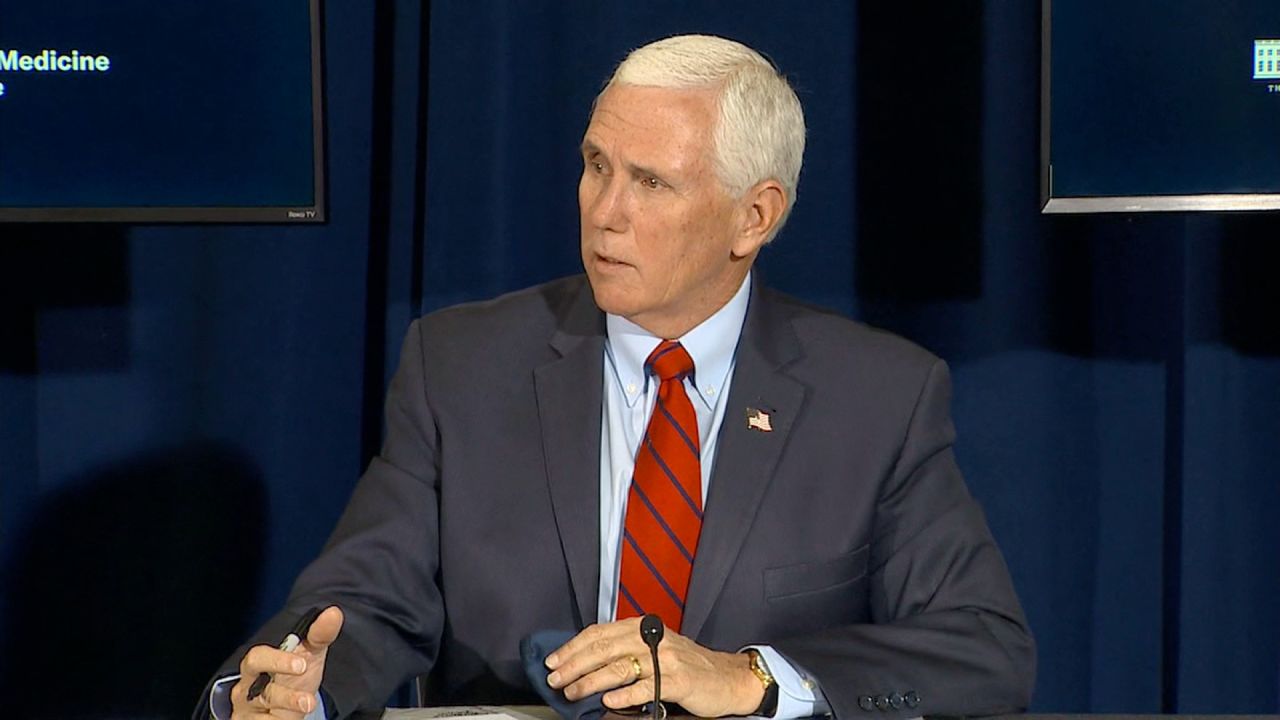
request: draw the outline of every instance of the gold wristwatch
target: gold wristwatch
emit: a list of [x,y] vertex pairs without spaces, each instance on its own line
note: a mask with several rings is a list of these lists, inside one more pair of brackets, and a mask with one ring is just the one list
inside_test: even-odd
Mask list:
[[760,653],[754,649],[749,648],[745,651],[749,658],[749,669],[760,681],[764,688],[764,695],[759,706],[752,714],[753,716],[768,717],[773,717],[777,709],[779,688]]

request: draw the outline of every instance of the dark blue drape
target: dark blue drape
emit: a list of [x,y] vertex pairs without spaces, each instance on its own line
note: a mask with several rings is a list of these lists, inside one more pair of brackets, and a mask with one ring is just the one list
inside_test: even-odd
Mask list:
[[[103,697],[102,712],[172,715],[187,707],[208,670],[281,601],[298,569],[320,548],[378,435],[381,395],[408,322],[416,313],[577,271],[577,147],[591,100],[625,50],[665,34],[700,31],[732,36],[767,52],[792,79],[807,110],[809,142],[795,215],[759,263],[772,285],[913,338],[948,359],[954,368],[958,458],[1003,547],[1041,649],[1035,709],[1061,711],[1275,712],[1280,709],[1280,523],[1280,324],[1273,318],[1280,296],[1270,263],[1280,224],[1275,215],[1188,215],[1045,218],[1038,213],[1039,3],[969,2],[894,10],[881,3],[547,2],[328,3],[326,29],[331,221],[323,228],[0,226],[0,668],[0,698],[60,685],[65,659],[44,639],[59,617],[74,617],[61,640],[91,642],[108,661],[72,698]],[[189,627],[200,618],[210,629],[180,643],[156,628]],[[160,678],[140,689],[138,667]]]

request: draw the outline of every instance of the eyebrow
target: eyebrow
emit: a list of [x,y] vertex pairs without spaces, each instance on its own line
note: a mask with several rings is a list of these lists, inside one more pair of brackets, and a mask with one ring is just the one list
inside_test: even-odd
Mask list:
[[668,174],[654,169],[639,165],[631,164],[627,166],[633,175],[639,175],[661,179],[664,183],[668,182]]
[[[670,184],[669,176],[668,174],[646,166],[629,163],[625,167],[632,175],[651,176],[663,181],[665,183]],[[588,157],[594,153],[604,153],[597,145],[589,140],[584,139],[580,148],[583,155]]]

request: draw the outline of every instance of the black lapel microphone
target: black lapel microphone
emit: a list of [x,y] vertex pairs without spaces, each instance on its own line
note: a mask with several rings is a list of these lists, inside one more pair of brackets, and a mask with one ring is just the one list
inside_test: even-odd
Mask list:
[[659,720],[659,712],[661,692],[661,676],[658,655],[658,646],[664,635],[664,626],[660,617],[655,614],[646,614],[642,619],[640,626],[640,632],[643,640],[650,649],[654,672],[654,700],[651,707],[651,720]]

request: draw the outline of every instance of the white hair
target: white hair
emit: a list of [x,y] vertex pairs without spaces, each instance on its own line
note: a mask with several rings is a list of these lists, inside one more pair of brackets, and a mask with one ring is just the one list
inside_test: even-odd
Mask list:
[[805,124],[800,102],[792,88],[771,62],[747,46],[728,39],[705,35],[680,35],[659,40],[632,51],[615,70],[604,91],[615,84],[682,89],[717,88],[718,118],[713,133],[713,161],[720,181],[732,197],[740,199],[747,190],[761,181],[772,179],[782,184],[787,200],[786,210],[770,234],[769,241],[782,227],[794,206],[805,143]]

